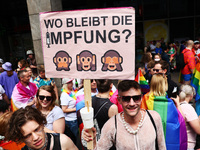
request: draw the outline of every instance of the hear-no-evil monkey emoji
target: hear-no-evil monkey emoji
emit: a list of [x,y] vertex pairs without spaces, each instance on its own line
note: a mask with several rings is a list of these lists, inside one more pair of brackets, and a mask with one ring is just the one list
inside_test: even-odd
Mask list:
[[124,69],[121,66],[122,61],[123,63],[123,58],[121,57],[117,51],[113,50],[109,50],[104,54],[105,55],[101,57],[101,62],[103,63],[102,70],[103,71],[108,71],[106,70],[113,71],[121,71]]
[[92,71],[96,71],[96,55],[92,54],[91,52],[87,50],[83,50],[81,53],[76,56],[77,70],[79,71],[83,71],[81,70],[87,71],[91,70]]
[[60,52],[59,50],[53,58],[53,61],[56,66],[56,70],[59,71],[63,70],[68,71],[71,69],[69,67],[72,61],[72,59],[67,52],[66,52],[62,50]]

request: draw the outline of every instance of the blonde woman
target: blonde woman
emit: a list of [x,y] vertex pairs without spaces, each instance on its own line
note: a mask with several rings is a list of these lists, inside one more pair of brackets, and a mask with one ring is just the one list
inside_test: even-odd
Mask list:
[[63,78],[62,80],[62,84],[63,84],[61,96],[60,98],[61,102],[61,106],[65,116],[65,122],[66,124],[70,129],[76,138],[78,134],[78,127],[76,111],[76,102],[75,91],[73,89],[73,79]]
[[56,95],[54,89],[54,87],[49,85],[44,85],[46,86],[42,86],[39,88],[36,96],[37,96],[36,108],[46,117],[47,123],[45,126],[45,132],[56,133],[64,133],[65,127],[65,121],[64,114],[61,108],[57,106],[56,105]]
[[163,125],[163,129],[166,141],[166,145],[167,149],[177,149],[177,146],[183,149],[187,148],[187,136],[184,118],[182,116],[178,109],[182,110],[181,109],[180,106],[178,102],[175,104],[173,100],[169,98],[166,92],[168,89],[167,77],[163,74],[154,74],[151,81],[150,86],[150,92],[144,95],[143,99],[142,100],[141,108],[150,110],[154,110],[158,112],[160,114],[162,121]]
[[180,99],[180,105],[185,118],[186,126],[187,130],[188,142],[188,150],[194,150],[194,149],[196,142],[196,138],[197,134],[200,134],[200,122],[197,114],[194,108],[189,103],[193,98],[193,97],[196,93],[194,88],[190,85],[186,85],[186,84],[181,86],[181,91],[179,95]]

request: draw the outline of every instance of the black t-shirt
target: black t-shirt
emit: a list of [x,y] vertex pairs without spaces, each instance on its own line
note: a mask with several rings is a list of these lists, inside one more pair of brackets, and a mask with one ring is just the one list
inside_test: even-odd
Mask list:
[[100,98],[95,96],[93,97],[92,98],[92,106],[94,109],[94,117],[102,105],[106,102],[107,102],[101,109],[96,117],[100,130],[101,130],[103,126],[109,118],[108,113],[108,111],[112,104],[113,105],[112,101],[111,103],[110,100],[107,98]]
[[167,93],[169,98],[174,97],[175,98],[179,93],[179,88],[177,84],[172,80],[168,78],[167,80],[168,82],[168,89]]

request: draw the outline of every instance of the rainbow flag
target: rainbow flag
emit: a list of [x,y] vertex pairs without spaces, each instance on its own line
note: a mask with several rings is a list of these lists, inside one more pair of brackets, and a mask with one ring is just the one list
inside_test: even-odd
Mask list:
[[191,85],[195,88],[196,92],[195,101],[196,99],[196,111],[199,116],[200,114],[200,63],[199,61],[196,65],[196,67],[195,67],[191,81]]
[[200,62],[198,63],[197,63],[196,67],[195,67],[191,81],[191,85],[195,88],[196,92],[196,96],[195,99],[196,101],[200,100]]
[[187,135],[185,123],[184,119],[181,114],[177,109],[172,99],[169,99],[168,96],[153,96],[153,93],[149,94],[148,92],[143,98],[141,107],[145,109],[152,110],[154,110],[160,114],[162,120],[163,128],[166,144],[167,150],[187,150]]
[[143,95],[149,92],[150,88],[147,81],[146,80],[142,73],[140,69],[138,69],[138,73],[135,78],[135,81],[138,82],[141,88],[141,91]]

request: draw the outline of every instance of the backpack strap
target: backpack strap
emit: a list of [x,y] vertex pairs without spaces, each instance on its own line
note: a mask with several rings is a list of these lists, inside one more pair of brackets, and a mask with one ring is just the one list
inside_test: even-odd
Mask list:
[[98,114],[103,107],[104,106],[109,102],[104,102],[106,103],[103,103],[95,115],[94,118],[96,118]]
[[146,110],[147,114],[148,114],[153,125],[155,130],[156,134],[155,144],[156,150],[159,150],[158,146],[157,135],[157,129],[153,118],[149,112],[150,111]]

